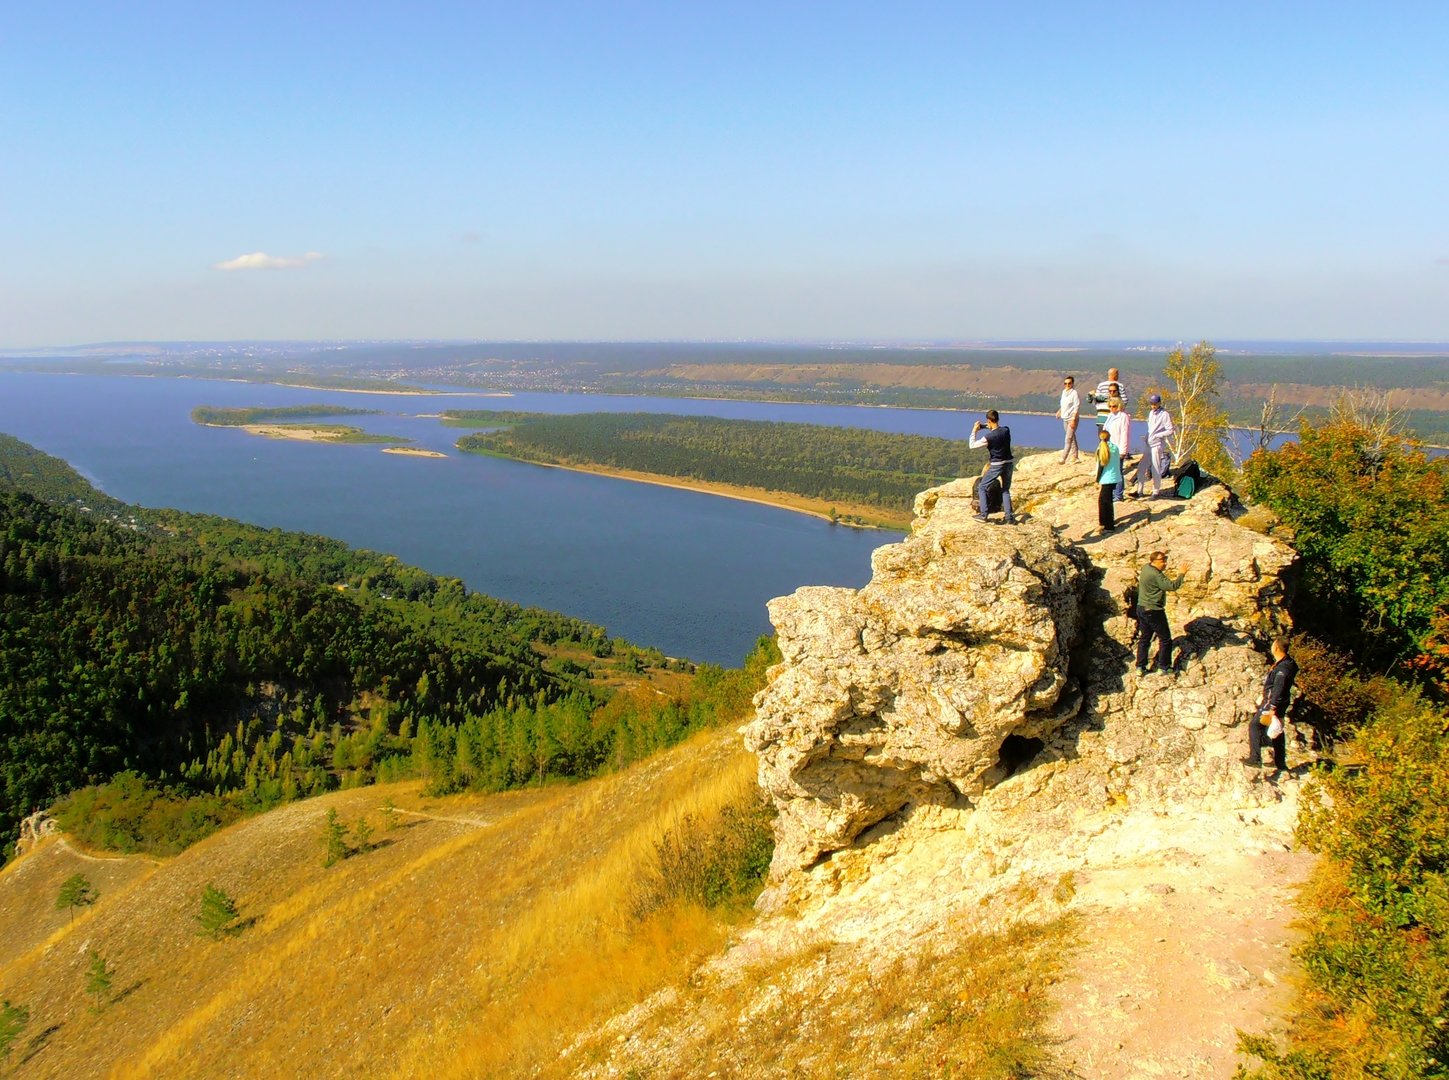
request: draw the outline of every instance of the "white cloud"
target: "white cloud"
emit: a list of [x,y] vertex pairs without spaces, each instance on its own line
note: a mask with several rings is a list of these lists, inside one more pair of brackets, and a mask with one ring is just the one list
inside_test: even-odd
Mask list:
[[223,271],[296,269],[325,257],[319,252],[310,252],[296,256],[274,256],[261,252],[254,252],[216,263],[212,268]]

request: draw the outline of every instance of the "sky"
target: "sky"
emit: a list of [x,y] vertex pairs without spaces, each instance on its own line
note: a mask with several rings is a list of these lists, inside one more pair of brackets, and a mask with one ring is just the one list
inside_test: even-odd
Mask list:
[[0,348],[123,340],[352,339],[756,340],[1359,339],[1449,341],[1449,3],[1210,3],[516,3],[76,3],[4,4],[0,48]]

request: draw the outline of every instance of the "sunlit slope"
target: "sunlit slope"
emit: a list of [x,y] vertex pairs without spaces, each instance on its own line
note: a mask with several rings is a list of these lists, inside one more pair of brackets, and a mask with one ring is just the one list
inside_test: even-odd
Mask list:
[[[225,830],[166,863],[89,862],[53,840],[0,872],[0,997],[30,1008],[30,1019],[9,1060],[16,1076],[234,1077],[491,1074],[533,1070],[582,1029],[683,972],[723,939],[723,924],[699,913],[632,917],[658,838],[686,815],[707,816],[752,789],[753,763],[728,731],[709,733],[625,771],[584,784],[483,796],[425,798],[417,784],[371,787],[288,805]],[[345,825],[368,819],[375,848],[324,868],[323,821],[334,808]],[[217,941],[200,935],[194,917],[208,883],[235,897],[244,927]],[[79,871],[101,892],[99,901],[73,918],[54,907],[61,881]],[[94,952],[115,972],[98,1008],[86,988]]]

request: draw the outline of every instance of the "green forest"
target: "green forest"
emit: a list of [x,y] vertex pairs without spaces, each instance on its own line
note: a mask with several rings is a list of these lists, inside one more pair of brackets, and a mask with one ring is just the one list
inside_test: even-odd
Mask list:
[[462,411],[443,414],[448,419],[508,425],[497,430],[462,436],[458,449],[549,464],[594,465],[708,482],[738,485],[866,506],[900,514],[909,512],[916,494],[926,488],[981,471],[986,451],[970,449],[965,441],[804,424],[638,413],[592,413],[568,416]]
[[[346,784],[412,774],[416,735],[425,732],[422,761],[443,786],[537,782],[610,766],[689,731],[718,711],[711,705],[641,693],[638,708],[596,676],[667,666],[663,655],[608,638],[601,628],[565,616],[497,601],[388,557],[317,536],[256,528],[222,518],[126,506],[97,492],[64,463],[8,437],[0,441],[0,838],[12,842],[20,817],[82,787],[63,805],[63,821],[82,838],[128,850],[173,851],[239,814]],[[487,731],[504,763],[482,762],[465,734],[466,768],[440,765],[453,728]]]
[[270,407],[246,407],[230,408],[207,406],[199,406],[193,409],[190,415],[193,422],[210,426],[243,426],[252,424],[292,422],[305,418],[365,415],[376,415],[380,410],[362,409],[322,404]]

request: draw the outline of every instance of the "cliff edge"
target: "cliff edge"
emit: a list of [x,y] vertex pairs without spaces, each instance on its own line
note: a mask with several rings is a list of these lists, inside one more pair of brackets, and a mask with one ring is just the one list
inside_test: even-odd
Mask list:
[[[805,588],[769,604],[783,654],[743,736],[759,760],[759,779],[778,809],[776,857],[760,909],[767,916],[734,951],[774,951],[787,934],[866,942],[882,952],[917,947],[953,914],[966,909],[983,929],[1073,911],[1082,921],[1083,949],[1072,979],[1056,990],[1062,1063],[1078,1076],[1227,1075],[1234,1060],[1235,1026],[1256,1030],[1284,1001],[1291,891],[1307,870],[1307,856],[1291,849],[1299,782],[1292,772],[1276,785],[1241,762],[1272,635],[1285,630],[1295,555],[1284,543],[1240,523],[1245,511],[1221,483],[1206,486],[1191,499],[1133,500],[1122,506],[1115,532],[1098,535],[1093,473],[1047,454],[1019,460],[1012,490],[1021,525],[976,522],[967,479],[921,493],[911,535],[874,553],[872,579],[863,589]],[[1167,605],[1176,661],[1173,675],[1137,676],[1122,594],[1154,549],[1169,553],[1169,574],[1187,576]],[[1306,750],[1290,746],[1290,765],[1301,766]]]

